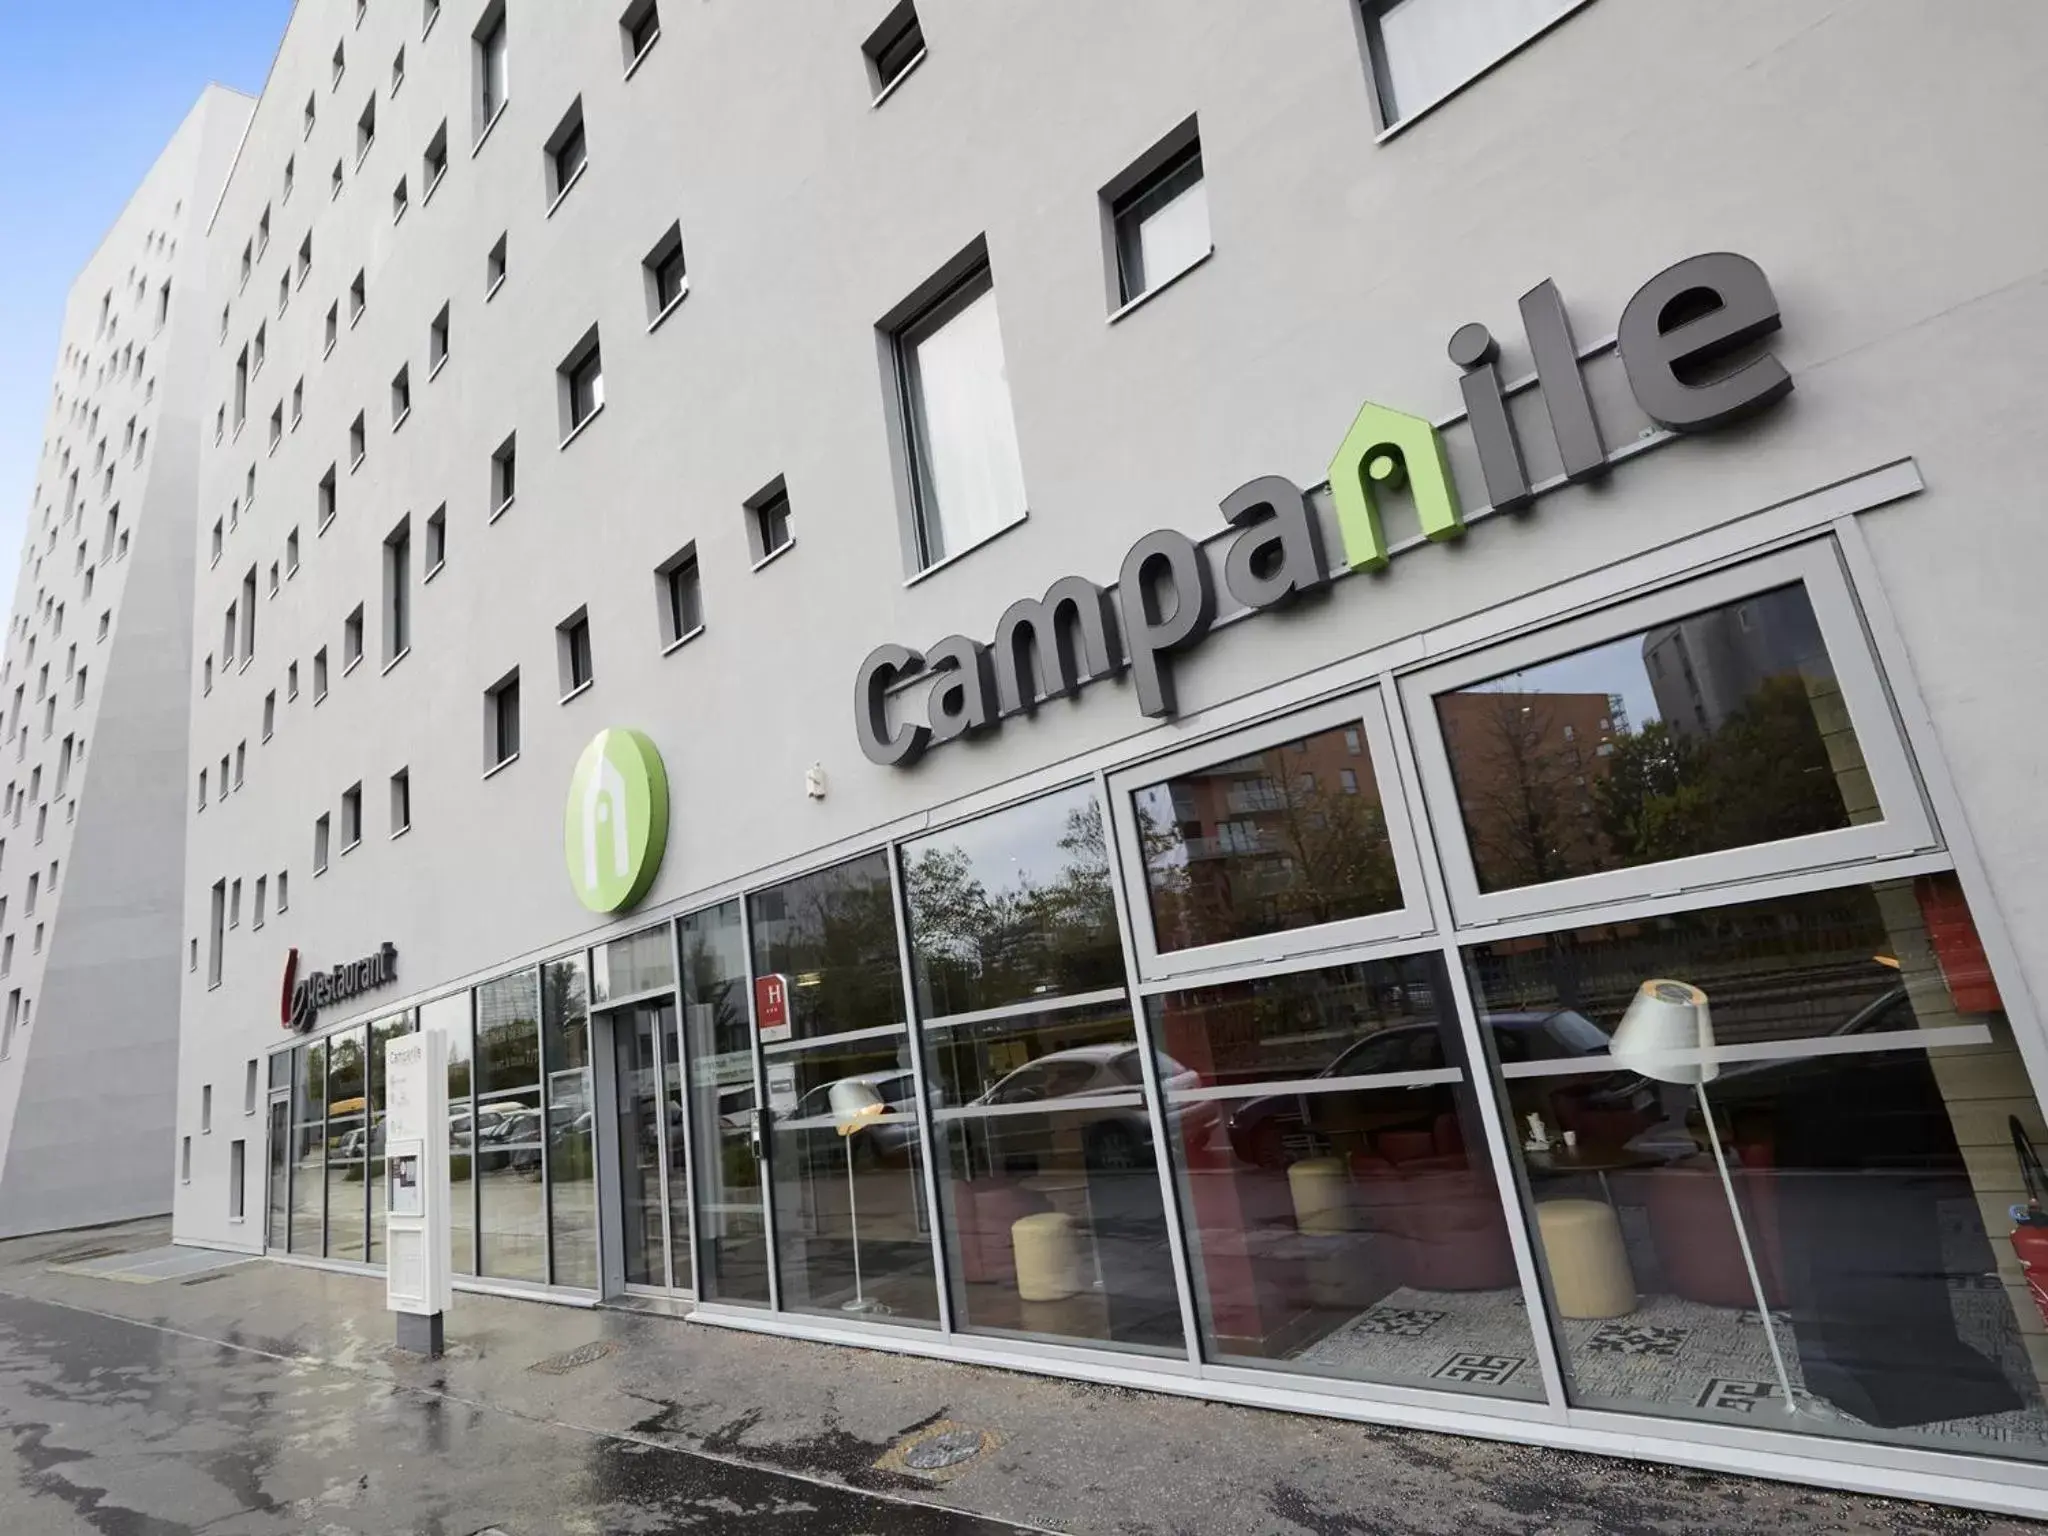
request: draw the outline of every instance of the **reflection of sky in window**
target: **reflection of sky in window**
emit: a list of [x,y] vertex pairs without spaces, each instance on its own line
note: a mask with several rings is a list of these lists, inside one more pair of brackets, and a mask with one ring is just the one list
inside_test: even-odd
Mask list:
[[1085,866],[1092,860],[1088,849],[1061,847],[1061,840],[1069,834],[1069,816],[1091,805],[1094,791],[1084,785],[1071,790],[1046,796],[905,845],[905,866],[913,869],[920,857],[934,850],[957,851],[968,856],[971,875],[993,897],[1026,889],[1043,889],[1058,884],[1069,866]]
[[1640,632],[1533,667],[1471,685],[1459,691],[1469,693],[1616,694],[1622,697],[1631,729],[1638,731],[1661,716],[1643,655],[1644,637]]
[[1136,791],[1132,796],[1141,836],[1141,853],[1148,867],[1155,870],[1187,866],[1189,861],[1187,844],[1177,837],[1169,843],[1158,844],[1143,835],[1148,828],[1162,835],[1169,833],[1177,826],[1169,785],[1161,784]]

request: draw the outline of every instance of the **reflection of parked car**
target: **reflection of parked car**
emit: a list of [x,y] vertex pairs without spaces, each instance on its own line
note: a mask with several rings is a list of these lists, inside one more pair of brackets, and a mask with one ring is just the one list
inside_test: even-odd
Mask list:
[[[1060,1122],[1029,1115],[989,1115],[979,1120],[977,1156],[999,1170],[1013,1171],[1012,1164],[1050,1161],[1054,1129],[1077,1113],[1089,1115],[1081,1134],[1084,1158],[1089,1169],[1115,1171],[1149,1166],[1155,1156],[1151,1123],[1143,1104],[1107,1106],[1091,1114],[1084,1106],[1064,1101],[1142,1093],[1143,1077],[1139,1048],[1133,1044],[1102,1044],[1067,1048],[1038,1058],[1002,1077],[969,1107],[1041,1104],[1061,1114]],[[1167,1124],[1183,1134],[1214,1117],[1209,1104],[1166,1105]],[[1161,1056],[1162,1088],[1166,1093],[1196,1086],[1196,1074]]]
[[[907,1164],[915,1150],[918,1132],[914,1119],[916,1090],[914,1071],[906,1067],[853,1074],[837,1081],[861,1081],[872,1085],[884,1102],[888,1116],[903,1115],[903,1119],[882,1119],[865,1126],[855,1137],[853,1151],[856,1159],[898,1166]],[[783,1118],[794,1120],[831,1120],[833,1113],[829,1095],[836,1082],[819,1085],[803,1095],[793,1111]],[[815,1129],[806,1142],[810,1161],[838,1161],[845,1155],[835,1136],[819,1135]]]
[[[1242,1161],[1276,1169],[1300,1157],[1325,1153],[1332,1120],[1342,1117],[1345,1129],[1367,1134],[1400,1126],[1428,1127],[1457,1109],[1458,1084],[1442,1083],[1374,1090],[1369,1104],[1339,1094],[1276,1094],[1243,1101],[1230,1115],[1227,1128],[1233,1150]],[[1510,1082],[1510,1098],[1516,1114],[1541,1113],[1554,1129],[1590,1129],[1610,1116],[1619,1116],[1625,1134],[1598,1138],[1618,1142],[1655,1119],[1655,1097],[1635,1074],[1615,1072],[1593,1085],[1581,1080],[1564,1087],[1540,1078]],[[1610,1038],[1595,1024],[1574,1010],[1496,1013],[1487,1017],[1496,1053],[1504,1064],[1605,1056]],[[1363,1077],[1444,1069],[1444,1025],[1427,1023],[1382,1030],[1355,1042],[1316,1074],[1319,1078]],[[1589,1058],[1588,1073],[1599,1073],[1601,1065]]]

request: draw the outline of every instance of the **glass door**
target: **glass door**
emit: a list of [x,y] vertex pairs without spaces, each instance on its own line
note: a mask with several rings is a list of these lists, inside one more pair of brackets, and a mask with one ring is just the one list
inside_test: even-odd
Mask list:
[[647,1003],[619,1009],[612,1016],[617,1112],[619,1197],[625,1281],[631,1285],[668,1286],[662,1176],[664,1099],[661,1092],[660,1039],[673,1031],[673,1009],[667,1003]]
[[[756,1074],[752,1019],[746,994],[747,954],[739,903],[735,901],[681,919],[684,1015],[681,1028],[690,1098],[696,1228],[701,1258],[698,1288],[703,1299],[766,1306],[771,1303],[763,1185],[763,1152],[758,1115],[761,1096]],[[679,1248],[688,1228],[678,1225]]]

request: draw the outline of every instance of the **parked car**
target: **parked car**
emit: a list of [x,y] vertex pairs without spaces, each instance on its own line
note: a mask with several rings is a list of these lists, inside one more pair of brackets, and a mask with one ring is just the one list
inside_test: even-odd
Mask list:
[[[1275,1094],[1241,1101],[1230,1113],[1225,1129],[1235,1155],[1245,1162],[1273,1169],[1330,1150],[1330,1133],[1340,1119],[1343,1129],[1369,1136],[1382,1130],[1433,1125],[1442,1114],[1455,1112],[1458,1084],[1436,1083],[1373,1091],[1370,1104],[1332,1094]],[[1510,1101],[1516,1115],[1541,1114],[1552,1131],[1600,1127],[1602,1140],[1620,1142],[1656,1120],[1656,1096],[1636,1074],[1615,1070],[1595,1081],[1538,1078],[1510,1080]],[[1589,1074],[1600,1074],[1610,1037],[1575,1009],[1495,1013],[1487,1017],[1496,1053],[1504,1064],[1584,1057]],[[1354,1042],[1315,1075],[1319,1078],[1361,1077],[1444,1069],[1444,1026],[1428,1022],[1379,1031]]]
[[[1086,1116],[1081,1136],[1084,1161],[1090,1171],[1127,1171],[1152,1166],[1156,1151],[1150,1119],[1142,1103],[1110,1105],[1093,1112],[1070,1101],[1142,1093],[1143,1069],[1138,1045],[1120,1043],[1078,1046],[1046,1054],[1005,1075],[968,1107],[998,1107],[1037,1104],[1061,1113],[1059,1119],[1028,1115],[990,1115],[973,1121],[971,1157],[1002,1172],[1053,1161],[1055,1130],[1078,1112]],[[1204,1134],[1216,1113],[1209,1103],[1176,1104],[1169,1101],[1165,1107],[1168,1128],[1184,1136]],[[1162,1055],[1160,1059],[1162,1091],[1196,1087],[1197,1074]]]

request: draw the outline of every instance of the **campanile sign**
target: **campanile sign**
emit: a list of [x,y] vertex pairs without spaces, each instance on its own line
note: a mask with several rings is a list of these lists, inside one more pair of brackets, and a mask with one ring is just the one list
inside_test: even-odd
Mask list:
[[[1059,578],[1041,598],[1023,597],[1003,611],[989,644],[957,633],[919,650],[896,644],[879,645],[860,663],[853,690],[856,731],[865,756],[883,766],[908,767],[935,745],[985,731],[1103,679],[1128,676],[1139,712],[1158,719],[1178,714],[1171,663],[1204,640],[1217,619],[1217,574],[1199,541],[1176,527],[1142,536],[1127,552],[1113,589],[1076,574]],[[1220,511],[1234,534],[1221,563],[1222,588],[1248,611],[1270,610],[1328,585],[1338,566],[1375,571],[1389,562],[1381,505],[1390,494],[1405,490],[1426,538],[1440,543],[1463,535],[1466,518],[1438,429],[1426,418],[1368,402],[1359,411],[1329,465],[1329,489],[1341,548],[1326,553],[1324,524],[1301,488],[1279,474],[1255,478],[1223,498]],[[1669,433],[1700,433],[1728,425],[1774,405],[1794,388],[1790,372],[1771,354],[1740,355],[1781,326],[1777,303],[1762,268],[1745,256],[1720,251],[1686,258],[1651,278],[1630,298],[1619,320],[1615,346],[1637,405]],[[1546,280],[1521,297],[1519,311],[1566,484],[1598,478],[1611,468],[1557,285]],[[1448,344],[1491,510],[1515,511],[1555,485],[1532,486],[1498,370],[1499,346],[1485,325],[1460,326]],[[929,680],[923,721],[894,718],[892,701],[906,683]]]

